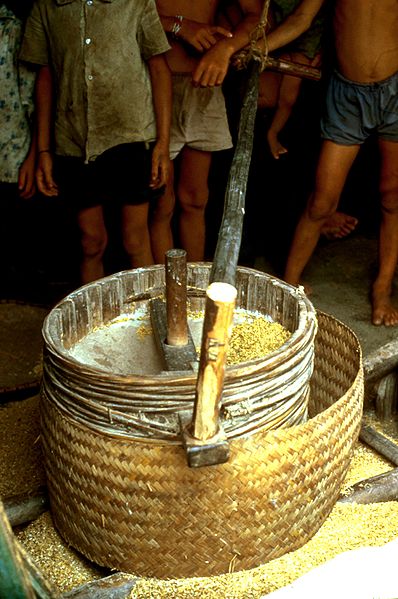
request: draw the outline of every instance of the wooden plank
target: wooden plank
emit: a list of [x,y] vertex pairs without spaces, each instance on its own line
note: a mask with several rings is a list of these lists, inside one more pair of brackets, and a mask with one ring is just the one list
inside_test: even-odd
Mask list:
[[365,381],[367,383],[371,383],[379,379],[388,374],[398,367],[398,338],[378,348],[363,358],[363,362]]
[[377,431],[373,427],[366,425],[362,425],[359,436],[360,440],[363,441],[393,463],[394,465],[398,466],[398,445]]
[[392,470],[359,482],[352,486],[347,494],[339,498],[338,503],[354,503],[365,504],[398,500],[398,467]]
[[[322,73],[320,69],[303,64],[269,56],[261,62],[261,71],[270,70],[284,74],[317,81],[321,79]],[[241,50],[234,55],[231,61],[232,66],[239,70],[240,70],[246,67],[247,63],[252,57],[252,49],[248,47]],[[260,64],[260,53],[253,58]]]
[[62,595],[62,599],[125,599],[129,597],[132,590],[140,579],[140,578],[127,574],[121,573],[117,573],[110,576],[82,585],[63,594]]
[[47,492],[45,489],[41,489],[34,495],[27,494],[10,497],[3,500],[4,508],[10,524],[12,527],[26,523],[34,520],[49,508],[49,504]]
[[295,63],[291,61],[284,60],[273,58],[269,56],[265,61],[265,69],[276,71],[284,74],[317,81],[321,79],[321,70],[317,68],[312,67],[299,63]]
[[390,420],[397,411],[398,385],[398,375],[397,371],[393,371],[379,380],[375,385],[375,412],[379,420],[383,421]]

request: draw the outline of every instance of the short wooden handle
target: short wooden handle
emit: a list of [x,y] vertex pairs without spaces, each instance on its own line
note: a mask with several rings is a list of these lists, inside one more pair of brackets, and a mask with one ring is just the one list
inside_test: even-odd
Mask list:
[[237,291],[235,287],[227,283],[214,282],[208,287],[202,337],[201,354],[196,389],[194,412],[191,432],[194,437],[203,441],[207,440],[217,434],[220,405],[222,393],[229,339],[232,330],[233,316],[237,295]]

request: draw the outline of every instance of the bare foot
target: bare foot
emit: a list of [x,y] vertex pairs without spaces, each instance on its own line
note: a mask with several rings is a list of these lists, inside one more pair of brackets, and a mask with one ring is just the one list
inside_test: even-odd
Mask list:
[[276,160],[280,158],[280,156],[286,154],[288,151],[279,141],[276,135],[269,131],[267,137],[268,142],[270,150],[272,155]]
[[393,306],[391,302],[391,297],[390,293],[384,290],[377,290],[374,286],[372,296],[372,323],[378,326],[382,325],[389,326],[394,326],[398,325],[398,309]]
[[355,228],[358,223],[358,219],[352,216],[346,214],[342,212],[336,212],[329,218],[322,228],[321,232],[326,238],[331,240],[335,239],[339,239],[344,237],[351,233]]

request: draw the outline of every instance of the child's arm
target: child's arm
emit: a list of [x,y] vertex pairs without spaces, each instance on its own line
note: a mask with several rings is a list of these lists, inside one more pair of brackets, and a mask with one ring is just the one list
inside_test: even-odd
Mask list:
[[38,158],[37,163],[36,180],[38,188],[45,196],[54,196],[58,195],[58,189],[53,177],[52,140],[52,132],[53,112],[52,108],[53,100],[53,84],[51,70],[49,66],[42,66],[38,73],[36,83],[36,102],[37,124],[37,154]]
[[32,197],[36,191],[35,178],[36,154],[36,127],[34,124],[29,151],[19,170],[18,179],[18,189],[20,197],[24,199],[28,199]]
[[325,0],[302,0],[298,7],[277,27],[270,32],[267,36],[268,51],[271,52],[286,45],[304,33],[311,25],[314,19],[319,11]]
[[172,86],[170,70],[163,54],[155,55],[148,59],[148,65],[151,79],[155,114],[157,131],[157,139],[152,156],[152,169],[150,186],[155,189],[159,188],[166,184],[169,176],[170,166],[169,149],[172,97]]
[[239,3],[244,16],[242,20],[234,30],[231,37],[218,40],[205,54],[199,63],[193,74],[193,84],[203,86],[210,86],[221,85],[227,73],[232,55],[249,43],[251,34],[260,20],[262,3],[258,0],[240,0]]
[[160,15],[161,22],[165,32],[176,36],[189,44],[196,50],[201,53],[206,51],[217,42],[220,37],[231,37],[232,35],[228,29],[218,25],[213,26],[195,21],[186,17],[182,17],[180,21],[176,16],[170,16]]

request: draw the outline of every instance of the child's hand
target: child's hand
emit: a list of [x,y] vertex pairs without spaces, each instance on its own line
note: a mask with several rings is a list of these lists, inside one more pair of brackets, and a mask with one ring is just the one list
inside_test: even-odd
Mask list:
[[211,26],[188,19],[183,19],[178,36],[192,46],[198,51],[203,53],[217,43],[220,38],[228,38],[232,37],[232,33],[223,27],[219,26]]
[[150,187],[153,189],[158,189],[167,184],[170,173],[170,166],[169,149],[168,144],[165,144],[159,141],[155,144],[152,155],[152,163]]
[[50,152],[42,152],[44,153],[39,153],[38,162],[36,173],[36,180],[37,186],[40,192],[49,197],[53,197],[58,195],[58,187],[55,182],[52,175],[53,167],[53,161],[52,156]]
[[193,73],[192,80],[194,86],[211,87],[221,85],[223,82],[228,70],[231,53],[229,48],[220,43],[208,50],[204,56],[202,57]]
[[18,182],[18,189],[20,197],[24,199],[28,199],[32,197],[36,191],[35,178],[35,172],[34,157],[32,159],[29,155],[26,160],[22,164],[19,171]]

